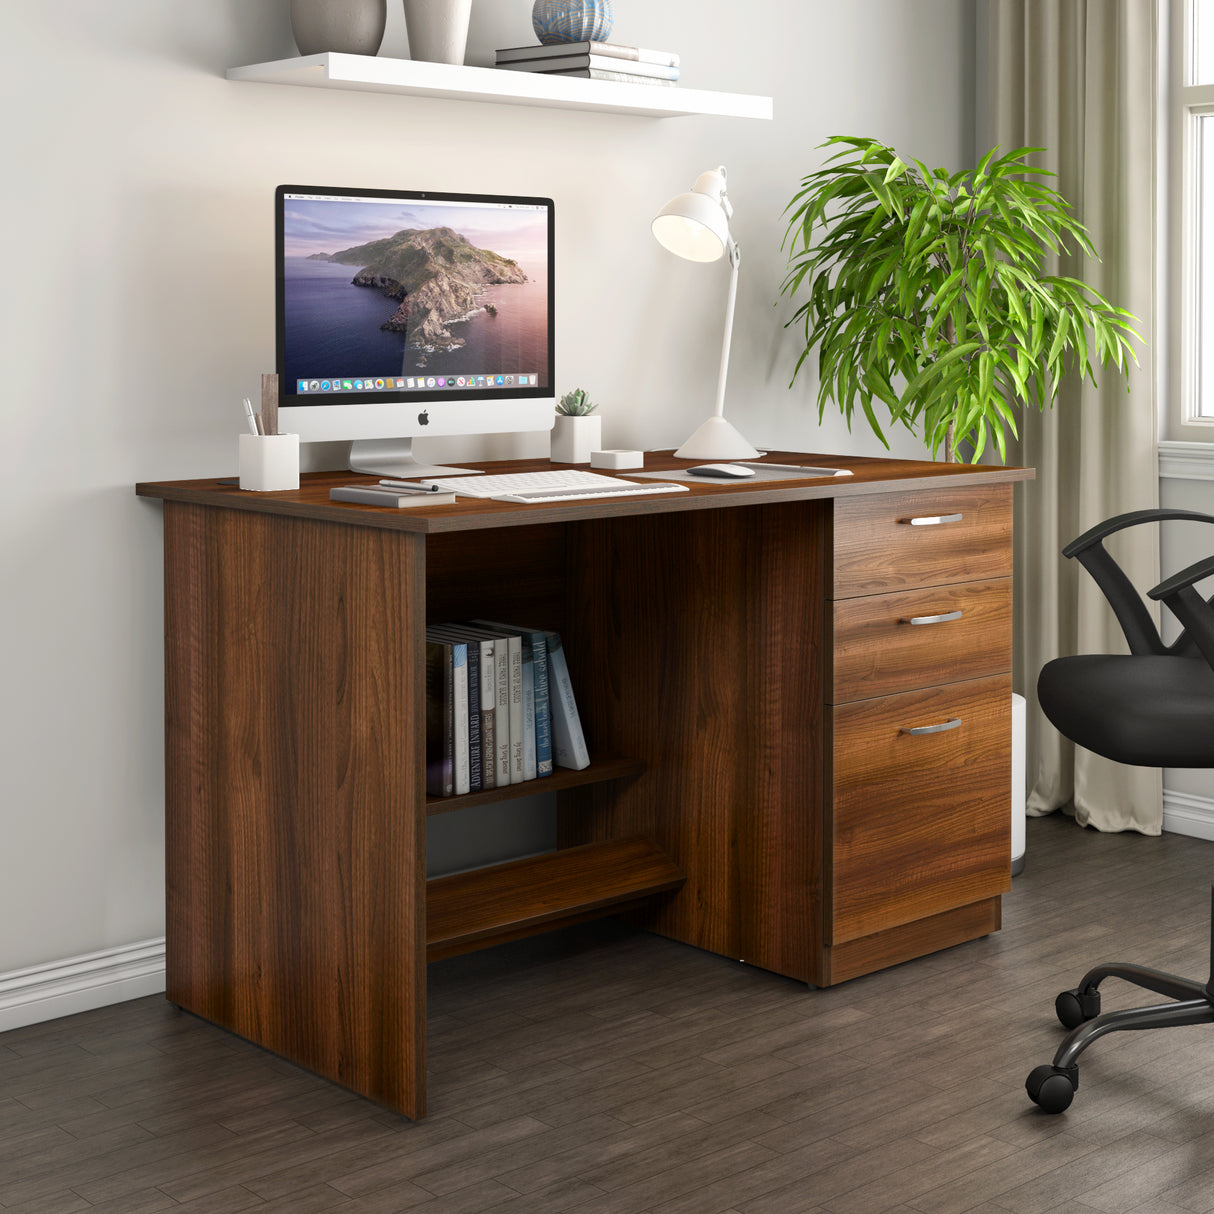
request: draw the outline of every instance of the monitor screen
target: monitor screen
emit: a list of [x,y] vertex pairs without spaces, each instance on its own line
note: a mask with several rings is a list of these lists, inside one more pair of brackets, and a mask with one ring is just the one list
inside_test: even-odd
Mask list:
[[550,199],[332,187],[279,186],[276,196],[277,260],[277,352],[282,430],[297,430],[303,438],[410,438],[418,434],[498,433],[550,427],[554,363],[553,205]]

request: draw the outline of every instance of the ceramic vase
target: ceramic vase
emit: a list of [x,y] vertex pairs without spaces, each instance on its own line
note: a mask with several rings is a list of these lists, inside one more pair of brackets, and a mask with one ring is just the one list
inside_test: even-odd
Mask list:
[[290,0],[291,29],[301,55],[329,52],[369,55],[376,55],[383,39],[386,23],[386,0]]
[[557,414],[550,436],[550,458],[552,462],[568,464],[590,464],[591,451],[601,450],[601,418],[593,415],[574,416]]
[[532,13],[533,27],[540,42],[546,45],[586,41],[606,41],[610,36],[613,26],[611,0],[535,0]]
[[460,65],[464,63],[471,7],[471,0],[404,0],[407,33],[411,58],[415,60]]

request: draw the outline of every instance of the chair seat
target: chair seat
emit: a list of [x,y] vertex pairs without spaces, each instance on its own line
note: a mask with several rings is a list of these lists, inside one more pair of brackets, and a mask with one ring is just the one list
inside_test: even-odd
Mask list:
[[1043,710],[1060,732],[1084,748],[1118,762],[1139,766],[1214,767],[1214,672],[1203,658],[1169,656],[1081,655],[1055,659],[1043,666],[1038,683],[1038,697]]

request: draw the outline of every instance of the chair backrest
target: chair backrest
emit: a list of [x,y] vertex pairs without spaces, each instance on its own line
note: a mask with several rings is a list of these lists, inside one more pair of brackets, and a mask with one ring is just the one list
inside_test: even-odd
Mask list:
[[[1064,548],[1063,555],[1077,559],[1098,585],[1111,607],[1126,638],[1131,653],[1196,657],[1202,650],[1188,627],[1184,627],[1172,645],[1165,644],[1153,620],[1143,597],[1104,546],[1103,540],[1114,533],[1143,523],[1181,520],[1214,523],[1214,516],[1194,511],[1161,508],[1135,511],[1113,517],[1091,528]],[[1208,602],[1214,607],[1214,595]]]

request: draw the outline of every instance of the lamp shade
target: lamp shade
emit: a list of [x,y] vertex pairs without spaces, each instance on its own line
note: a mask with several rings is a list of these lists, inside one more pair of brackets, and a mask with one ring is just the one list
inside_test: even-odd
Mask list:
[[701,173],[690,191],[675,196],[662,209],[651,225],[653,235],[664,248],[683,258],[698,262],[710,262],[719,259],[730,246],[729,218],[732,213],[726,194],[726,172],[722,167]]
[[711,262],[720,258],[726,250],[729,237],[728,222],[719,202],[714,198],[695,192],[686,192],[678,195],[663,207],[651,225],[653,235],[664,248],[683,258],[697,262]]

